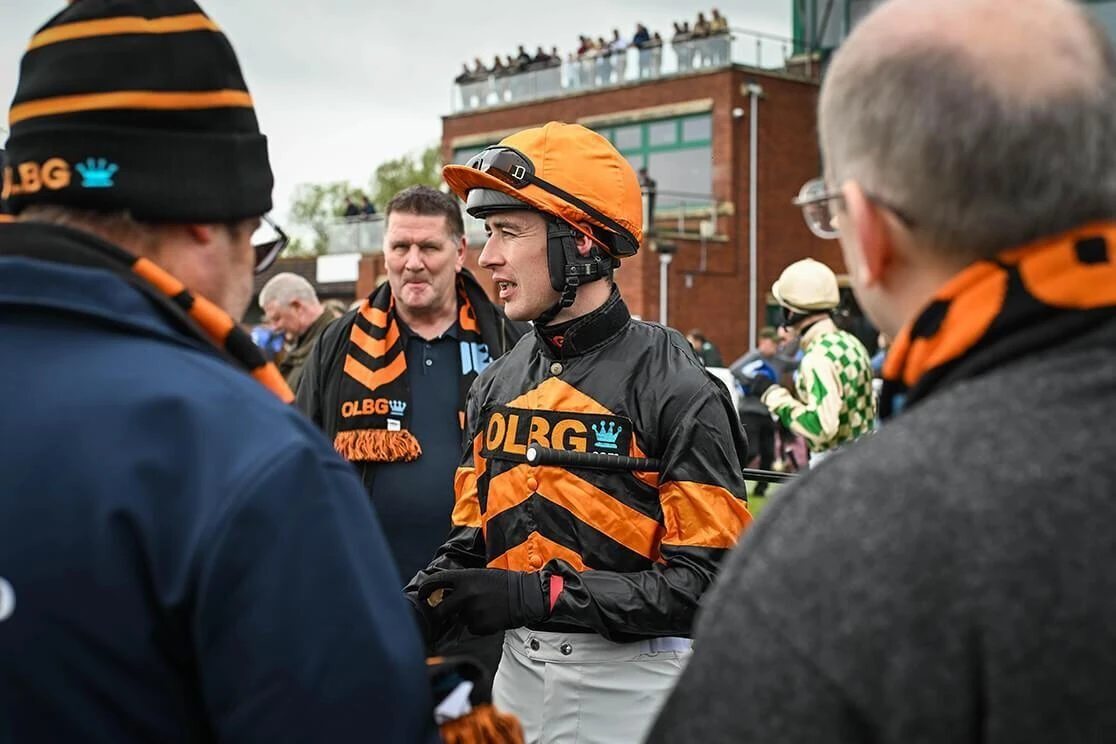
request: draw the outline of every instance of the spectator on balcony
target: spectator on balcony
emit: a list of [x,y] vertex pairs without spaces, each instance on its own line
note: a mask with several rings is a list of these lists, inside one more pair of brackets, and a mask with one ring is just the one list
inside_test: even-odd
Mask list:
[[518,53],[515,59],[515,64],[517,71],[523,72],[532,61],[532,57],[525,49],[524,45],[518,45]]
[[636,27],[636,31],[632,39],[631,45],[639,50],[638,54],[639,62],[639,79],[650,77],[651,57],[651,51],[650,47],[651,37],[647,28],[641,23],[637,23]]
[[581,61],[581,82],[583,87],[593,87],[595,83],[596,67],[596,59],[598,51],[594,42],[591,37],[582,36],[583,43],[579,51],[579,58]]
[[709,39],[711,32],[711,27],[703,13],[699,12],[692,31],[694,56],[694,67],[701,67],[710,66],[711,62],[711,57],[709,43]]
[[613,34],[613,38],[609,43],[609,48],[611,64],[611,71],[612,75],[609,82],[622,83],[626,77],[627,59],[626,51],[629,45],[628,41],[622,38],[618,29],[614,29]]
[[565,63],[566,71],[567,87],[571,90],[575,90],[581,87],[581,63],[575,52],[569,52]]
[[717,66],[727,64],[730,60],[731,39],[729,26],[726,18],[719,13],[718,9],[714,8],[711,12],[712,16],[710,23],[710,37],[708,43],[712,65]]
[[677,62],[677,68],[679,72],[686,72],[692,69],[693,59],[693,35],[690,30],[688,21],[674,23],[674,34],[672,38],[672,47],[675,51]]
[[602,86],[607,86],[610,82],[612,70],[612,56],[611,47],[608,41],[603,37],[599,37],[596,43],[597,53],[596,61],[597,63],[597,74],[598,84]]
[[358,206],[355,202],[352,195],[345,195],[345,207],[342,215],[346,218],[350,218],[358,216],[360,214],[360,210]]
[[360,212],[366,219],[377,214],[375,206],[367,196],[362,194],[361,198]]
[[471,82],[472,74],[467,63],[463,63],[462,71],[459,75],[455,77],[454,82],[459,85],[465,85]]
[[662,54],[663,40],[659,32],[653,32],[652,38],[649,44],[651,52],[651,73],[650,77],[660,77],[662,69]]

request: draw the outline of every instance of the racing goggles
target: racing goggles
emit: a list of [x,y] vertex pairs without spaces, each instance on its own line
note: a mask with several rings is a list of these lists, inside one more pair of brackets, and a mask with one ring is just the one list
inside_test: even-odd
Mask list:
[[485,149],[467,162],[468,167],[490,175],[516,189],[520,189],[529,184],[534,185],[572,206],[580,210],[616,236],[611,251],[618,258],[633,256],[638,252],[639,244],[628,230],[587,203],[552,184],[537,177],[532,161],[515,149],[504,146],[494,146]]
[[267,240],[259,241],[253,240],[253,247],[255,258],[255,265],[254,270],[256,274],[262,273],[272,266],[275,261],[289,243],[289,238],[283,231],[270,217],[265,215],[262,219],[262,223],[268,225],[276,236]]

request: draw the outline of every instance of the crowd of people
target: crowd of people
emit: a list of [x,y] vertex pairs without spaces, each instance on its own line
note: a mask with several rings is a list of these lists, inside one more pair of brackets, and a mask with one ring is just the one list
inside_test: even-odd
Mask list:
[[[10,350],[0,376],[0,736],[6,742],[384,742],[392,744],[714,744],[775,742],[1021,744],[1108,741],[1116,727],[1116,463],[1111,419],[1116,393],[1116,47],[1080,4],[1067,0],[988,0],[890,0],[868,14],[834,55],[818,97],[818,133],[824,171],[793,199],[815,236],[838,241],[856,300],[889,341],[877,400],[866,346],[836,323],[841,294],[833,268],[809,258],[790,263],[772,285],[784,348],[765,330],[756,356],[731,365],[746,395],[810,445],[809,470],[779,488],[755,523],[745,482],[749,445],[730,392],[702,363],[724,361],[704,336],[632,318],[615,274],[643,245],[642,194],[632,165],[598,132],[556,121],[512,133],[467,164],[443,167],[448,194],[422,185],[401,190],[385,205],[385,281],[331,322],[301,282],[276,278],[259,298],[270,323],[306,339],[297,378],[285,378],[238,325],[252,300],[253,275],[272,265],[284,241],[252,242],[272,208],[272,164],[233,45],[193,0],[75,0],[45,23],[26,46],[9,120],[0,237],[0,346]],[[477,263],[496,285],[492,298],[467,266],[462,205],[489,233]],[[784,373],[793,341],[798,374]]]
[[[613,85],[630,80],[656,78],[662,74],[664,40],[658,31],[652,32],[642,23],[637,23],[631,37],[622,35],[619,29],[613,29],[611,37],[580,35],[576,49],[568,52],[564,61],[556,46],[548,53],[540,45],[533,56],[520,44],[517,56],[496,57],[489,67],[476,57],[471,68],[467,62],[456,79],[465,108],[475,108],[493,102],[501,103],[558,94],[562,89],[575,90]],[[676,56],[678,72],[723,65],[731,61],[731,36],[727,19],[714,7],[708,20],[703,12],[698,12],[696,20],[675,22],[670,45]],[[637,67],[635,73],[629,70],[628,50],[637,50]]]

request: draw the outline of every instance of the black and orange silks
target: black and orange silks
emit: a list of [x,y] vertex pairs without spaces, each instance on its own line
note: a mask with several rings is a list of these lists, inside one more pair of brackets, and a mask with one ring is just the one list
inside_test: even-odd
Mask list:
[[[407,589],[413,592],[423,578],[439,571],[482,566],[520,571],[543,571],[562,580],[549,617],[537,629],[595,632],[615,642],[662,636],[688,636],[699,600],[715,576],[720,561],[750,522],[741,467],[747,447],[727,391],[699,365],[680,333],[634,320],[616,292],[605,306],[568,329],[558,354],[537,335],[526,339],[479,378],[470,395],[467,412],[468,447],[456,476],[452,535],[431,564]],[[529,465],[524,454],[530,441],[559,449],[655,457],[662,463],[659,473],[621,472]]]

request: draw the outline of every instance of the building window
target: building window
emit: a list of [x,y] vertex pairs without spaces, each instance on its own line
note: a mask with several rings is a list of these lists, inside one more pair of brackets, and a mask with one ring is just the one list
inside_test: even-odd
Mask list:
[[653,147],[662,146],[667,146],[675,144],[678,139],[676,119],[648,124],[649,145]]
[[606,126],[597,130],[609,139],[626,158],[635,170],[646,167],[651,178],[656,181],[658,191],[657,210],[700,207],[712,204],[712,117],[709,113],[649,121],[612,128]]
[[682,138],[684,142],[707,142],[712,140],[712,124],[711,117],[707,116],[689,117],[682,120]]
[[617,149],[622,152],[630,150],[641,149],[643,144],[643,138],[642,128],[639,124],[617,128],[614,132],[612,142]]

